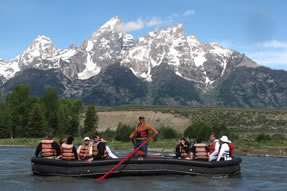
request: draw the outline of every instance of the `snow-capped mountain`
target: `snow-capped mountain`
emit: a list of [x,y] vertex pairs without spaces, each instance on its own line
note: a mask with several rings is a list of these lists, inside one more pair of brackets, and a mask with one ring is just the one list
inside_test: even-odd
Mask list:
[[135,45],[135,41],[132,35],[126,34],[118,29],[122,22],[119,17],[114,17],[107,22],[92,34],[92,38],[89,40],[85,40],[80,47],[76,47],[75,45],[71,46],[67,49],[63,50],[56,48],[48,37],[42,36],[37,37],[25,51],[20,55],[8,62],[2,61],[0,63],[0,74],[6,81],[15,75],[15,73],[26,68],[36,68],[44,70],[54,68],[58,68],[68,77],[72,79],[87,79],[98,74],[101,70],[106,68],[110,64],[121,61],[121,53],[123,50],[127,50]]
[[[159,65],[165,61],[171,66],[172,66],[175,73],[184,79],[195,82],[202,88],[209,87],[217,80],[218,80],[224,76],[228,61],[235,51],[223,48],[223,47],[216,43],[212,43],[206,44],[198,41],[195,35],[189,36],[185,34],[183,25],[179,24],[178,25],[169,27],[161,30],[156,30],[147,34],[144,38],[140,38],[136,46],[123,53],[122,64],[132,69],[132,70],[136,76],[146,79],[148,81],[152,81],[152,77],[151,72],[154,67]],[[253,67],[257,67],[257,64],[251,61],[242,65]]]
[[195,35],[188,36],[184,31],[184,26],[180,24],[153,31],[136,40],[130,35],[121,30],[122,22],[119,17],[114,17],[107,22],[91,35],[91,39],[87,39],[78,47],[72,44],[69,48],[63,50],[56,48],[48,37],[42,36],[37,37],[23,53],[10,61],[0,60],[0,84],[2,96],[7,95],[17,84],[24,84],[30,87],[31,95],[40,96],[50,87],[57,89],[61,97],[82,99],[85,104],[110,105],[131,104],[149,104],[188,105],[252,107],[287,107],[287,71],[273,70],[259,65],[244,55],[233,50],[227,49],[216,43],[204,43],[199,41]]
[[[36,68],[44,70],[55,68],[59,68],[69,79],[80,79],[84,80],[97,75],[111,64],[120,62],[124,66],[130,68],[136,76],[150,82],[152,81],[152,77],[151,73],[154,67],[155,67],[166,61],[171,66],[177,75],[187,80],[196,82],[200,88],[212,87],[212,83],[222,78],[228,65],[228,61],[235,51],[226,49],[215,43],[206,44],[198,41],[194,35],[188,36],[185,34],[183,25],[180,24],[163,29],[153,31],[142,37],[136,42],[132,35],[124,33],[121,29],[122,20],[118,17],[114,17],[107,22],[94,32],[90,40],[85,40],[80,47],[71,46],[67,49],[63,50],[56,48],[48,37],[42,36],[37,37],[25,51],[20,55],[8,62],[0,61],[0,74],[5,81],[13,77],[15,73],[26,68]],[[246,66],[256,66],[256,63],[247,62]]]

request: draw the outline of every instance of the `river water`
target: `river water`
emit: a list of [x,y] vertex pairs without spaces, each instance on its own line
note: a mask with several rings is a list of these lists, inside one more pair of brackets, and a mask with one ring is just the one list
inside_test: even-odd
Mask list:
[[[81,190],[85,191],[106,190],[120,190],[124,191],[131,190],[141,191],[154,190],[199,190],[203,191],[214,190],[273,190],[287,190],[287,159],[281,158],[251,157],[242,157],[243,161],[241,164],[242,174],[237,176],[229,177],[216,177],[194,176],[168,175],[164,176],[124,177],[110,178],[100,182],[96,182],[93,178],[80,178],[52,176],[49,177],[32,175],[31,170],[31,164],[30,160],[33,155],[35,148],[21,147],[0,147],[0,191],[38,191],[55,190],[68,191]],[[120,151],[114,151],[118,156],[123,156],[128,152]]]

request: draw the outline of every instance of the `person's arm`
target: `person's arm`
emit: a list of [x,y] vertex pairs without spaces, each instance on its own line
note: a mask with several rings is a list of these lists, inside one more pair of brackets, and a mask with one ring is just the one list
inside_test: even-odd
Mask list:
[[190,159],[193,160],[195,151],[195,147],[193,145],[192,148],[190,150]]
[[222,144],[221,147],[220,151],[218,155],[217,161],[221,161],[220,160],[223,155],[223,154],[226,149],[227,144],[226,146],[226,144]]
[[37,158],[40,153],[41,151],[41,143],[39,143],[35,151],[35,155]]
[[90,146],[89,153],[89,157],[92,156],[93,148],[93,146]]
[[80,145],[77,150],[77,154],[79,154],[82,146]]
[[113,154],[109,147],[109,146],[106,145],[106,150],[108,154],[108,156],[114,159],[115,159],[119,158]]
[[158,135],[158,133],[157,129],[154,128],[149,125],[150,124],[145,123],[144,125],[145,129],[154,133],[154,135]]
[[178,143],[176,146],[176,158],[179,158],[181,155],[180,149],[180,145]]
[[215,148],[214,152],[209,155],[209,159],[213,159],[216,158],[216,157],[218,154],[220,146],[220,143],[218,142],[215,143]]
[[73,152],[75,156],[76,160],[78,160],[78,156],[76,147],[74,145],[73,147]]
[[52,146],[56,151],[56,156],[60,156],[61,152],[60,147],[57,142],[54,141],[52,144]]
[[135,129],[131,134],[129,138],[132,139],[134,138],[134,135]]

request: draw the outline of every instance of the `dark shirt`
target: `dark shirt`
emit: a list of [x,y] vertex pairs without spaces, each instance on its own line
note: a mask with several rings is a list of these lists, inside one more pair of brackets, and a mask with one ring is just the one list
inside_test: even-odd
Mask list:
[[[56,156],[59,156],[61,153],[60,147],[57,142],[54,141],[52,144],[52,146],[56,151]],[[35,153],[35,155],[37,158],[40,153],[42,149],[42,143],[39,143],[37,147]]]
[[74,144],[72,150],[73,148],[73,152],[75,155],[76,160],[78,160],[78,158],[77,149],[75,145]]
[[103,153],[104,155],[105,148],[105,144],[103,142],[99,142],[101,143],[98,143],[97,147],[98,151],[98,154],[97,155],[93,155],[93,159],[96,160],[101,160],[102,158]]
[[[192,146],[191,151],[193,153],[197,152],[196,151],[196,150],[195,146]],[[208,146],[205,146],[206,153],[207,152],[209,152],[209,150]]]
[[[182,157],[181,156],[180,144],[177,144],[176,147],[176,158]],[[187,144],[185,147],[183,147],[186,153],[189,154],[190,152],[190,148]]]

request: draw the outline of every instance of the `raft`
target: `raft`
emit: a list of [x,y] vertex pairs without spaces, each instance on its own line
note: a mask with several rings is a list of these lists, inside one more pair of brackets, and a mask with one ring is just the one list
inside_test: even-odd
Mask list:
[[[159,156],[155,157],[148,157],[143,160],[139,160],[132,158],[126,161],[108,176],[131,176],[154,175],[179,174],[186,175],[208,175],[212,176],[235,175],[240,174],[240,164],[242,160],[240,157],[236,157],[232,160],[228,161],[224,161],[214,162],[190,160],[181,159],[177,159],[170,157]],[[36,175],[59,176],[97,177],[102,176],[122,160],[123,159],[113,159],[93,161],[90,165],[85,161],[71,161],[47,159],[42,158],[38,157],[34,157],[31,159],[32,165],[32,172]]]

